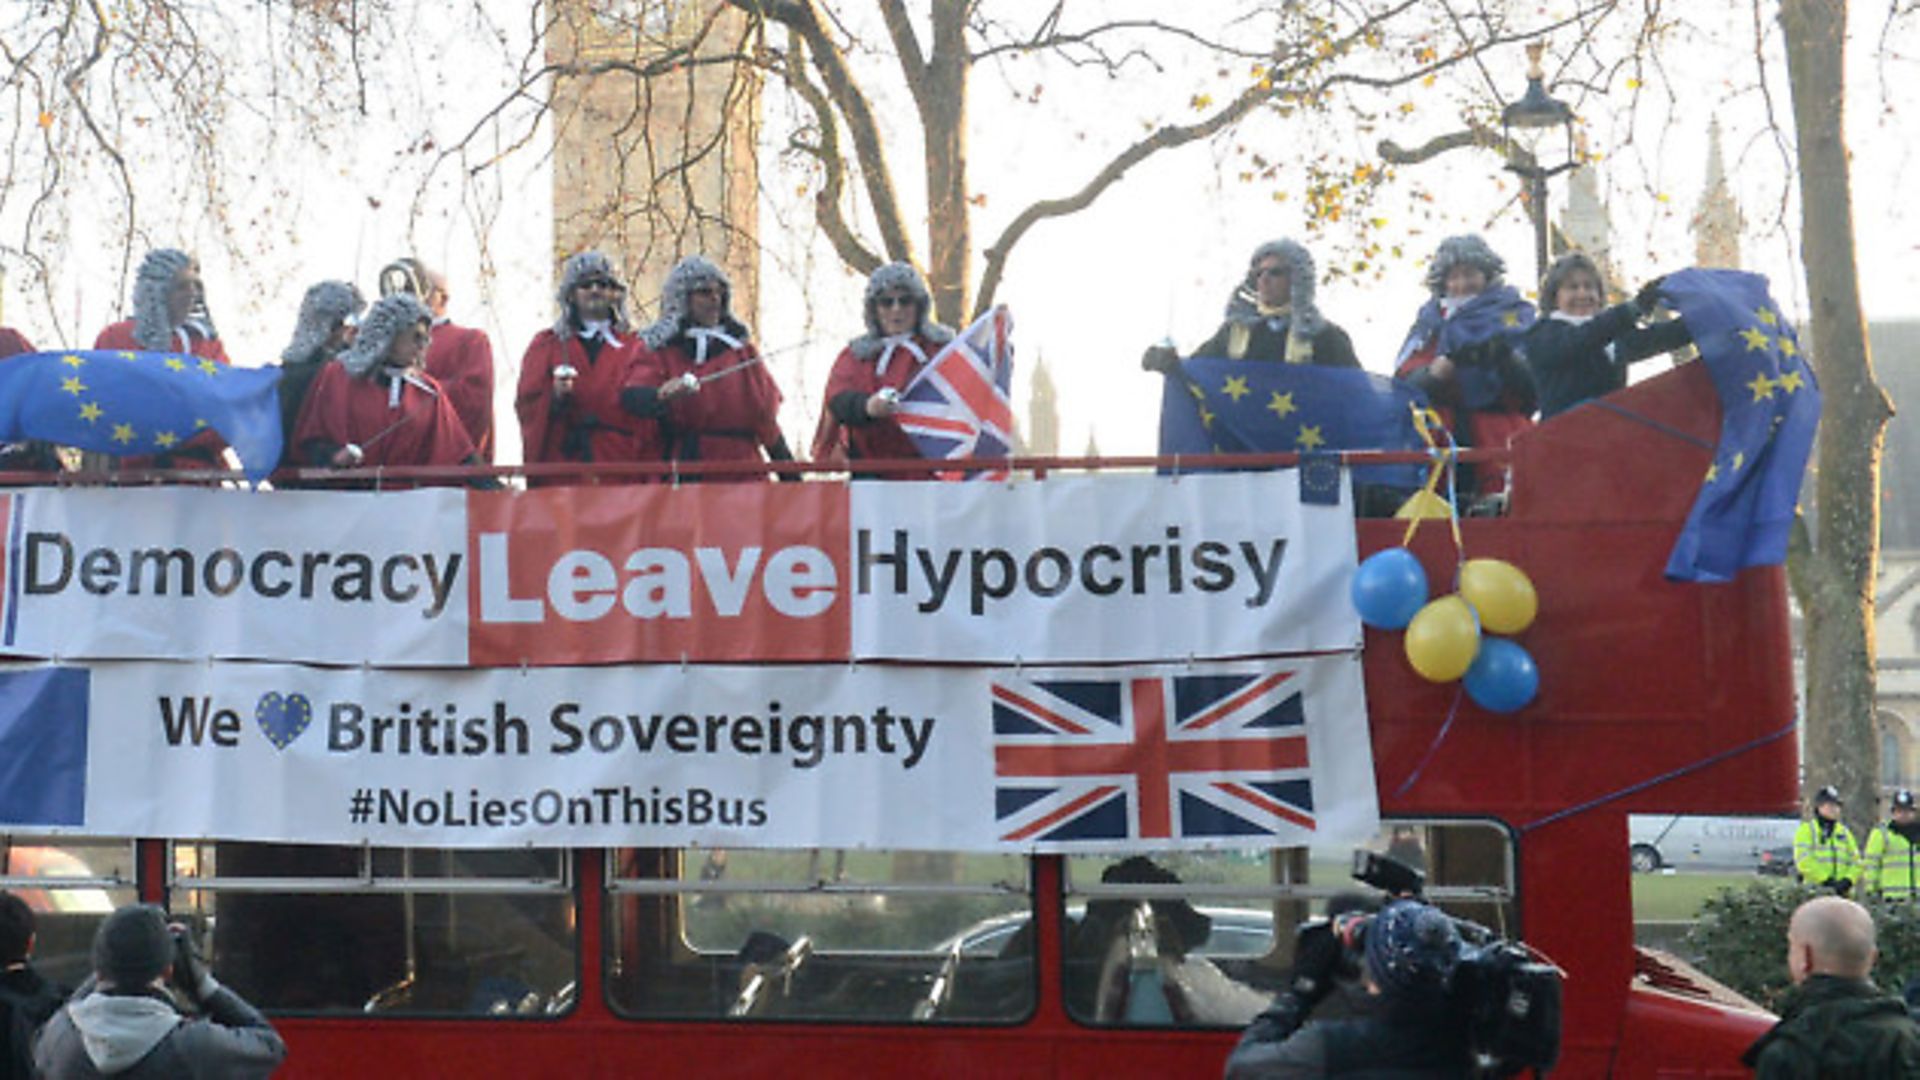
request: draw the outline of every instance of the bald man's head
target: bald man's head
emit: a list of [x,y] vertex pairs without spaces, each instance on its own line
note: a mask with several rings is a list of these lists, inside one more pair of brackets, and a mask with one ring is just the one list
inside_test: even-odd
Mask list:
[[1875,929],[1870,915],[1860,904],[1839,897],[1827,896],[1808,901],[1795,911],[1788,929],[1789,971],[1796,985],[1814,973],[1861,980],[1868,975],[1876,958]]

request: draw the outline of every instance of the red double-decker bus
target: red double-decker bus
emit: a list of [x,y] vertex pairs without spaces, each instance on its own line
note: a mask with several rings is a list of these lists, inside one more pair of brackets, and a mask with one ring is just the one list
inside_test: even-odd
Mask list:
[[[200,924],[221,978],[271,1013],[291,1046],[287,1076],[966,1075],[1013,1076],[1213,1075],[1244,1024],[1285,982],[1296,923],[1348,889],[1349,849],[1301,848],[1041,855],[913,851],[612,848],[473,850],[25,836],[6,836],[0,888],[25,889],[41,914],[41,965],[77,981],[93,925],[110,906],[140,896]],[[1396,636],[1368,631],[1362,658],[1382,830],[1370,845],[1424,866],[1435,903],[1537,948],[1566,971],[1561,1077],[1744,1076],[1737,1056],[1772,1020],[1635,947],[1626,820],[1631,811],[1777,815],[1794,809],[1797,767],[1787,605],[1779,568],[1751,569],[1727,586],[1669,584],[1661,570],[1710,459],[1719,413],[1705,371],[1686,367],[1545,423],[1511,448],[1511,500],[1505,516],[1461,521],[1467,551],[1525,567],[1543,600],[1526,642],[1544,676],[1536,702],[1511,716],[1482,712],[1411,671]],[[1427,525],[1412,544],[1436,582],[1449,580],[1455,555],[1447,528]],[[1402,543],[1405,521],[1359,520],[1360,555]],[[874,806],[884,816],[937,813],[931,793],[926,804]]]

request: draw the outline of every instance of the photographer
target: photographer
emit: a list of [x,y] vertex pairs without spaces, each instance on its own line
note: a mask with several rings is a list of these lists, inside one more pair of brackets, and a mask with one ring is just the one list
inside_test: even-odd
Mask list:
[[[215,980],[183,927],[168,927],[163,910],[154,905],[129,905],[104,919],[92,943],[93,975],[43,1028],[35,1047],[35,1065],[48,1080],[112,1077],[146,1080],[207,1076],[266,1077],[284,1060],[287,1047],[262,1014]],[[168,991],[168,980],[204,1014],[191,1020],[178,1011]]]
[[[1466,1027],[1450,999],[1447,984],[1464,945],[1451,918],[1420,900],[1401,899],[1389,904],[1376,916],[1310,924],[1299,933],[1293,982],[1268,1010],[1255,1019],[1228,1060],[1225,1074],[1230,1078],[1282,1078],[1334,1076],[1403,1077],[1465,1077],[1470,1075]],[[1365,1014],[1348,1019],[1308,1021],[1309,1014],[1333,991],[1343,963],[1352,964],[1351,950],[1361,953],[1361,972],[1369,997]]]

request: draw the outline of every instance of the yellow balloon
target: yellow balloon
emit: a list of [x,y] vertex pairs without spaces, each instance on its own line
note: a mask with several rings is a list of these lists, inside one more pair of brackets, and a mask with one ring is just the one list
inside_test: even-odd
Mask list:
[[1509,562],[1496,559],[1474,559],[1466,562],[1461,569],[1459,592],[1476,611],[1484,628],[1493,633],[1508,635],[1521,633],[1534,621],[1538,608],[1538,598],[1532,582],[1524,572]]
[[1409,498],[1395,512],[1394,517],[1401,520],[1422,519],[1445,519],[1451,516],[1452,510],[1451,504],[1431,491],[1422,489]]
[[1408,660],[1419,674],[1430,681],[1445,683],[1461,678],[1472,664],[1479,650],[1480,630],[1473,610],[1459,594],[1451,594],[1429,602],[1415,615],[1405,631],[1404,646]]

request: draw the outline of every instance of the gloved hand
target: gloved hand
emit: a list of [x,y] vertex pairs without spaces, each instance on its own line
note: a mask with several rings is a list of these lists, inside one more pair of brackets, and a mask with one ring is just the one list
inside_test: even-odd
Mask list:
[[1343,946],[1328,923],[1315,923],[1302,929],[1297,937],[1294,973],[1290,988],[1309,1009],[1332,992],[1338,967],[1343,954]]
[[1664,276],[1653,278],[1643,285],[1633,299],[1641,317],[1649,317],[1662,302],[1660,291],[1664,281]]
[[1843,897],[1849,896],[1852,890],[1854,883],[1852,878],[1840,878],[1834,880],[1833,885],[1834,890],[1837,895]]
[[1177,349],[1164,343],[1151,346],[1142,354],[1141,365],[1143,370],[1157,372],[1163,374],[1170,374],[1176,370],[1179,360]]

